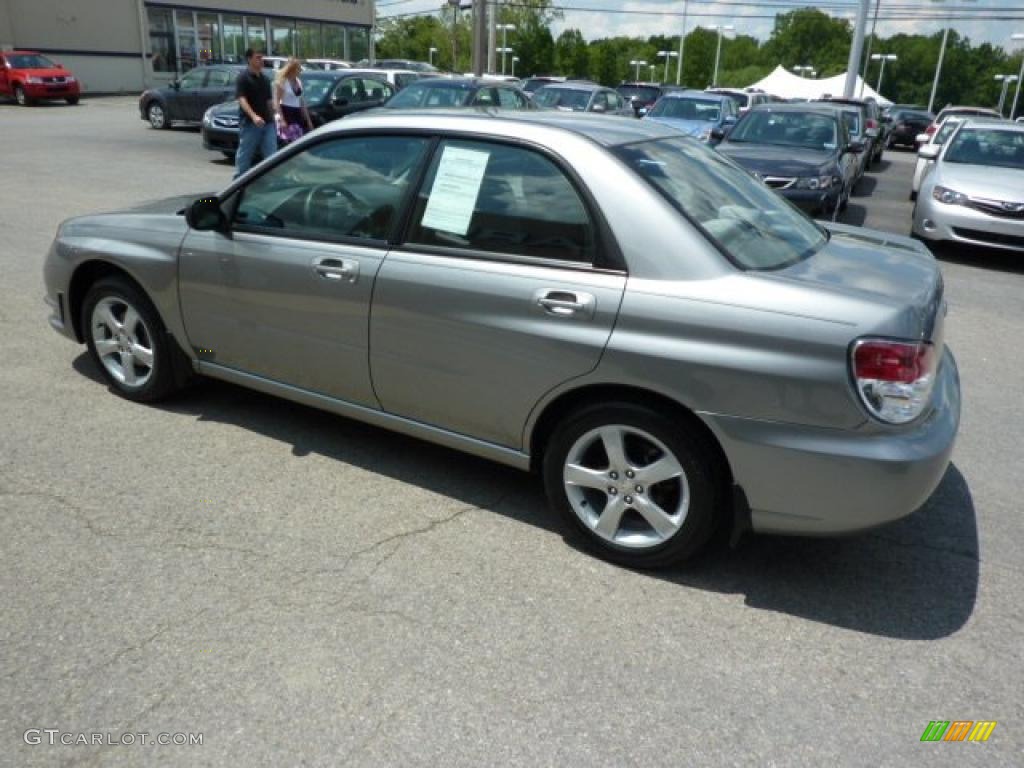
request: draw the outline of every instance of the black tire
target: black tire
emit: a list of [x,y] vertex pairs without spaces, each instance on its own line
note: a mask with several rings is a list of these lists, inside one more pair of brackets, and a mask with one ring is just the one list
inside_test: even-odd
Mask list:
[[918,194],[917,192],[913,191],[911,191],[909,195],[909,200],[913,202],[916,202]]
[[33,105],[33,100],[28,97],[21,85],[15,85],[14,90],[14,97],[18,105],[27,107]]
[[[545,447],[542,466],[545,489],[551,508],[562,516],[568,528],[588,549],[604,559],[632,568],[660,568],[679,563],[697,554],[707,543],[724,516],[723,467],[719,466],[718,453],[702,434],[680,421],[645,406],[624,402],[591,405],[569,415],[556,429]],[[586,500],[576,499],[581,511],[578,515],[566,490],[564,467],[579,440],[582,445],[593,431],[602,427],[634,429],[653,437],[665,447],[683,470],[689,501],[677,530],[659,543],[649,546],[627,546],[605,539],[584,522],[581,515],[596,509],[602,495],[606,504],[612,498],[611,489],[580,491],[596,500],[589,506]],[[616,524],[612,538],[632,531],[660,538],[634,507],[626,506],[620,522]],[[677,481],[673,478],[640,490],[661,507],[672,507],[682,496],[674,496]],[[644,458],[663,455],[658,447],[638,436],[630,436],[624,443],[629,460],[639,471],[651,461],[636,462],[638,450],[655,449]],[[628,495],[635,490],[631,485],[635,480],[620,477],[608,482],[622,485],[622,504],[634,503]],[[606,453],[598,449],[597,465],[611,466]],[[669,494],[669,504],[663,502],[665,492]]]
[[78,104],[80,99],[77,95],[73,97],[66,97],[66,103],[71,106],[74,106]]
[[147,118],[152,128],[159,130],[170,128],[170,122],[167,118],[165,108],[156,101],[152,101],[147,105],[146,112]]
[[[138,402],[153,402],[166,397],[178,388],[174,367],[174,354],[182,355],[181,351],[173,348],[174,343],[152,303],[139,288],[125,278],[115,276],[101,279],[92,285],[87,292],[82,305],[81,326],[93,361],[109,385],[123,397]],[[105,300],[121,303],[134,309],[141,321],[142,329],[152,352],[152,365],[148,376],[140,385],[132,386],[115,376],[101,358],[97,350],[93,320],[94,309]]]

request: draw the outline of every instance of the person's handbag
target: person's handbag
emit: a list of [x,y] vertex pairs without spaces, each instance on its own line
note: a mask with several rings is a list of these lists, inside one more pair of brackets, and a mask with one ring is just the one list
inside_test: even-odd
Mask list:
[[277,135],[279,140],[285,144],[288,144],[302,137],[304,133],[301,125],[297,124],[290,124],[282,121],[277,124]]

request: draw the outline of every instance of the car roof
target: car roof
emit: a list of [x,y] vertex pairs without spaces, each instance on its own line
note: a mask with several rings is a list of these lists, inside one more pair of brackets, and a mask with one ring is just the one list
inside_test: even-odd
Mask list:
[[575,134],[607,147],[654,139],[684,138],[677,130],[652,121],[635,120],[631,118],[611,119],[607,116],[551,111],[502,111],[491,108],[451,109],[430,109],[386,110],[359,113],[329,124],[322,131],[339,131],[351,126],[362,128],[399,129],[406,130],[414,128],[426,131],[448,131],[505,137],[519,137],[529,127],[545,134],[550,141],[557,142],[560,135]]
[[599,84],[587,81],[571,80],[553,83],[543,87],[546,89],[549,88],[554,89],[556,88],[591,92],[598,90],[613,90]]
[[699,98],[707,100],[715,100],[720,101],[731,100],[728,94],[711,92],[695,89],[685,89],[683,90],[677,90],[669,91],[663,94],[662,98],[669,99],[694,98]]
[[1002,129],[1007,129],[1014,132],[1020,132],[1024,131],[1024,125],[1004,119],[974,116],[967,116],[966,119],[961,120],[965,127],[980,127]]
[[40,51],[19,49],[15,49],[13,50],[0,50],[0,55],[12,55],[10,54],[19,55],[42,55]]
[[775,102],[756,104],[748,112],[760,112],[805,113],[810,112],[827,115],[836,116],[840,112],[844,111],[842,105],[834,105],[829,103],[811,102],[797,103]]

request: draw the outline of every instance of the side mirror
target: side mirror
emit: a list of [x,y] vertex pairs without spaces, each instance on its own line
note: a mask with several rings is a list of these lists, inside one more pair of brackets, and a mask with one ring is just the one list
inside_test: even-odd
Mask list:
[[64,65],[60,63],[56,63],[56,68],[61,70],[65,69]]
[[723,126],[731,126],[736,123],[738,119],[736,115],[727,115],[723,121]]
[[932,160],[936,159],[942,147],[931,144],[927,144],[918,149],[918,156],[923,159]]
[[859,154],[863,152],[865,148],[863,142],[856,140],[851,142],[846,146],[845,151],[846,153]]
[[719,141],[725,138],[727,132],[721,128],[712,128],[709,134],[709,138],[712,140]]
[[882,123],[891,123],[893,120],[891,115],[884,115],[880,118]]
[[215,197],[207,197],[196,200],[186,210],[186,221],[191,228],[201,231],[225,231],[227,227],[227,221],[222,209],[220,201]]
[[170,87],[174,89],[175,90],[179,90],[181,87],[181,83],[179,80],[175,79],[170,83]]

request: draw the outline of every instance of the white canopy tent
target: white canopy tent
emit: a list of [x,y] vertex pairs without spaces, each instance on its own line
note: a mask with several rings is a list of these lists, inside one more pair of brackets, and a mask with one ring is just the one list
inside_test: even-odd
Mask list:
[[[797,98],[816,99],[826,95],[842,98],[846,77],[845,73],[824,79],[811,79],[798,76],[779,65],[772,73],[750,86],[770,94],[785,98]],[[865,84],[858,74],[853,98],[874,98],[882,108],[893,104],[869,86]]]

